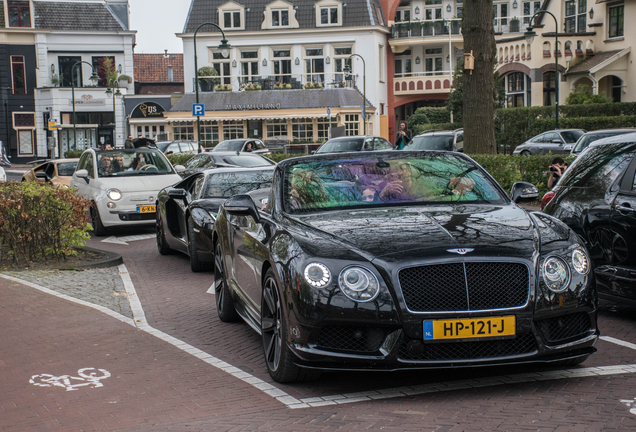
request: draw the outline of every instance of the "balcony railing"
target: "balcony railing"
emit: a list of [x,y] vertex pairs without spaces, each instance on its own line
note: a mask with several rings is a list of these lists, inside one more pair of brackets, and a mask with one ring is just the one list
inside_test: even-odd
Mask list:
[[408,38],[427,37],[455,35],[461,35],[461,21],[451,21],[450,25],[448,20],[437,20],[435,21],[414,21],[394,23],[392,27],[392,37],[396,39],[399,38]]
[[199,89],[201,92],[224,91],[275,90],[312,88],[343,88],[347,87],[352,88],[356,86],[356,75],[352,74],[348,79],[343,72],[330,73],[322,72],[302,74],[289,74],[267,75],[253,76],[237,75],[222,77],[217,76],[203,77],[198,78]]
[[412,73],[396,74],[394,78],[393,90],[395,95],[433,94],[442,93],[449,93],[451,85],[451,75],[450,71],[437,71],[435,72],[418,72]]

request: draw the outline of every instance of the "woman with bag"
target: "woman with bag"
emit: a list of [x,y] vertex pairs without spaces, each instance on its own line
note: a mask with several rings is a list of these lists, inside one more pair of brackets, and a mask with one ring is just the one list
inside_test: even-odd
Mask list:
[[412,139],[412,134],[408,129],[407,125],[405,121],[401,121],[399,130],[397,133],[395,142],[394,147],[395,150],[402,150],[405,146],[409,144]]

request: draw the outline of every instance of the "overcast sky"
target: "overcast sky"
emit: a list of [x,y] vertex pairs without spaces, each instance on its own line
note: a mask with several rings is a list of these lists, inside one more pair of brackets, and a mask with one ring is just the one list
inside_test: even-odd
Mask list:
[[137,30],[135,53],[163,53],[166,48],[173,53],[183,53],[182,39],[176,37],[174,33],[182,33],[191,0],[129,0],[130,10],[130,24],[131,30]]

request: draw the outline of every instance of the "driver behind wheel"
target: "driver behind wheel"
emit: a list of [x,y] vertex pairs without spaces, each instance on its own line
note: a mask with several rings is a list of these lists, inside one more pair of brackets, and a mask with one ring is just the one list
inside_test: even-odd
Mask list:
[[129,171],[137,171],[141,170],[141,168],[147,164],[145,157],[143,153],[137,153],[137,154],[130,166]]

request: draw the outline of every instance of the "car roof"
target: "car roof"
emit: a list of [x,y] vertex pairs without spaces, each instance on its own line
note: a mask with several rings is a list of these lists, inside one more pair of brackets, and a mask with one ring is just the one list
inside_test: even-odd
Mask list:
[[348,136],[332,138],[328,141],[334,141],[350,139],[359,139],[374,138],[377,136],[373,135],[358,135],[354,136]]
[[423,132],[415,136],[418,136],[416,137],[425,136],[434,136],[451,135],[464,130],[461,128],[458,129],[454,130],[432,130]]
[[614,129],[605,129],[586,132],[585,135],[590,135],[599,134],[610,133],[617,132],[615,133],[623,132],[627,133],[632,132],[636,132],[636,128],[618,128]]
[[206,176],[214,174],[223,173],[249,172],[266,171],[272,171],[276,169],[276,165],[270,165],[272,166],[250,167],[241,167],[213,168],[204,170],[203,172]]
[[596,147],[604,145],[627,144],[636,142],[636,131],[632,132],[633,133],[622,134],[602,139],[595,141],[588,146],[588,148],[592,147]]

